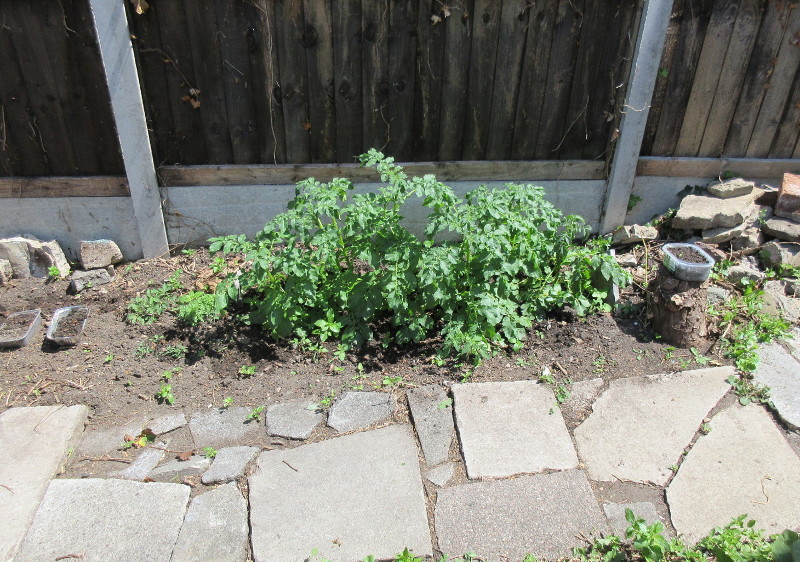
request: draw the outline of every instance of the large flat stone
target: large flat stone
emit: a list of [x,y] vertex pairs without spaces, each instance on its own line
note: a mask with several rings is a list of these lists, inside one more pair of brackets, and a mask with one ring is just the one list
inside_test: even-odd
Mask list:
[[770,399],[782,420],[793,429],[800,430],[800,362],[778,344],[762,345],[759,350],[759,362],[754,375],[756,382],[771,387]]
[[0,487],[0,560],[12,559],[31,521],[52,477],[56,474],[67,453],[79,440],[88,411],[85,406],[26,407],[12,408],[0,415],[0,484],[6,487]]
[[192,414],[189,423],[190,430],[197,447],[221,447],[248,437],[256,436],[261,428],[263,432],[263,427],[256,421],[248,418],[251,411],[244,407],[217,409],[205,412],[196,412]]
[[142,450],[128,467],[112,474],[112,476],[128,480],[142,481],[149,476],[151,470],[153,470],[163,458],[165,454],[166,442],[157,442],[154,447],[148,447]]
[[672,473],[669,467],[678,462],[684,449],[688,445],[707,414],[729,389],[725,379],[736,371],[731,367],[719,367],[672,374],[618,379],[611,382],[607,390],[595,401],[592,414],[575,430],[574,435],[579,454],[591,479],[609,481],[619,479],[663,485]]
[[299,399],[272,405],[267,408],[266,419],[267,430],[270,434],[291,439],[307,439],[315,428],[324,421],[324,415],[313,402],[306,399]]
[[78,553],[87,561],[123,561],[140,560],[168,562],[183,521],[190,492],[189,486],[161,483],[143,483],[112,479],[78,479],[72,480],[52,480],[17,556],[18,560],[29,562],[48,562]]
[[184,478],[203,474],[211,464],[211,460],[201,455],[192,455],[188,460],[182,461],[178,459],[174,459],[165,463],[149,472],[149,477],[158,482],[166,482],[181,483]]
[[712,527],[726,524],[733,518],[745,513],[770,533],[800,527],[800,460],[763,408],[753,404],[743,407],[736,404],[716,415],[710,422],[711,432],[700,438],[688,454],[667,490],[667,498],[674,527],[690,541],[696,541],[707,533]]
[[121,250],[115,242],[111,240],[101,239],[100,240],[84,241],[80,241],[79,256],[82,269],[90,269],[103,268],[122,261],[123,257]]
[[547,387],[532,381],[461,384],[453,386],[456,421],[469,478],[504,477],[518,474],[539,472],[547,469],[567,469],[576,467],[578,463],[577,455],[552,391]]
[[138,416],[123,424],[107,428],[102,428],[91,426],[87,427],[77,448],[78,456],[84,456],[95,457],[104,455],[121,448],[125,443],[125,436],[137,437],[144,428],[147,420],[142,416]]
[[247,465],[255,456],[259,451],[257,447],[240,446],[238,447],[229,447],[223,448],[218,451],[210,468],[203,476],[201,482],[206,485],[229,482],[243,475],[245,469]]
[[377,392],[345,392],[339,400],[334,404],[329,413],[328,420],[328,425],[339,432],[348,432],[367,428],[379,422],[388,420],[392,416],[394,409],[392,398],[390,394]]
[[247,504],[235,483],[230,483],[195,497],[189,507],[173,551],[171,562],[194,562],[200,560],[235,562],[244,562],[247,557],[248,526],[247,521]]
[[544,475],[522,476],[514,479],[485,482],[474,482],[439,490],[435,512],[436,532],[441,552],[451,555],[474,551],[487,561],[520,560],[529,553],[541,558],[554,559],[569,556],[572,547],[584,544],[582,538],[608,531],[606,522],[583,472],[578,469]]
[[707,188],[708,192],[713,196],[724,199],[746,195],[752,193],[755,186],[754,182],[745,180],[741,178],[735,178],[724,182],[712,183]]
[[451,404],[443,388],[437,385],[430,385],[410,390],[406,393],[415,428],[426,462],[430,466],[434,466],[448,460],[454,432],[453,414]]
[[725,199],[709,196],[688,195],[682,201],[678,211],[672,221],[673,228],[684,229],[711,229],[717,227],[733,227],[744,222],[747,217],[754,211],[754,199],[752,194]]
[[788,219],[775,217],[765,222],[761,229],[767,234],[784,241],[791,242],[795,242],[800,241],[800,223]]
[[432,550],[416,444],[409,425],[394,425],[285,450],[265,451],[258,458],[258,469],[249,479],[252,554],[255,561],[303,560],[317,547],[320,556],[332,560],[360,560],[372,553],[377,559],[392,558],[406,546],[419,556],[430,555]]

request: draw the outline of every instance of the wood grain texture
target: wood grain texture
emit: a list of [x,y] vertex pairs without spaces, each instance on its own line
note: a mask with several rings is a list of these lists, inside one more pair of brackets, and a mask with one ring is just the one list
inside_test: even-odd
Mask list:
[[363,109],[361,85],[362,79],[361,52],[361,0],[340,0],[332,3],[332,18],[333,34],[336,52],[334,59],[336,127],[335,140],[337,162],[351,162],[363,152],[362,131],[362,113]]
[[0,198],[26,198],[81,197],[128,197],[130,193],[127,180],[124,176],[105,176],[69,177],[50,176],[46,177],[20,177],[0,178]]
[[416,64],[413,129],[413,159],[417,161],[424,160],[437,160],[440,134],[442,89],[444,72],[445,27],[440,21],[443,15],[440,2],[436,0],[420,0],[418,11],[417,32],[417,51]]
[[304,36],[304,42],[309,80],[309,104],[311,155],[311,162],[336,162],[336,146],[335,141],[336,121],[334,88],[335,90],[332,18],[329,3],[316,0],[304,0],[304,6],[306,21]]
[[385,149],[389,141],[390,126],[389,117],[389,95],[390,89],[388,61],[389,23],[389,0],[362,1],[362,74],[363,110],[362,125],[365,148]]
[[399,160],[409,161],[412,157],[413,151],[413,129],[412,129],[414,105],[416,42],[418,16],[415,2],[391,2],[389,18],[388,59],[389,95],[386,117],[389,122],[388,129],[388,141],[384,151]]
[[438,135],[438,158],[442,160],[459,160],[462,156],[468,87],[470,57],[471,59],[471,30],[474,18],[473,10],[474,0],[466,0],[463,4],[450,6],[450,15],[439,25],[444,25],[445,44],[440,109],[440,127],[443,134]]
[[795,148],[800,147],[800,68],[798,68],[792,88],[792,92],[786,106],[785,111],[775,136],[769,156],[771,158],[798,158]]
[[780,177],[785,172],[800,173],[800,159],[761,159],[739,158],[695,158],[673,157],[640,157],[637,169],[637,176],[684,177],[704,177],[711,178],[720,176],[726,171],[734,171],[740,176],[756,179],[774,179]]

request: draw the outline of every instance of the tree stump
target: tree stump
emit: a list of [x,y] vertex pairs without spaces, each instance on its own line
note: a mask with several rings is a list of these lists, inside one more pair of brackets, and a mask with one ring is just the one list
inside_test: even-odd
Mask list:
[[660,265],[656,279],[648,287],[648,299],[654,331],[661,335],[662,340],[677,347],[688,348],[694,347],[704,350],[708,342],[708,334],[706,318],[707,308],[707,291],[702,282],[680,280],[672,275],[664,266]]

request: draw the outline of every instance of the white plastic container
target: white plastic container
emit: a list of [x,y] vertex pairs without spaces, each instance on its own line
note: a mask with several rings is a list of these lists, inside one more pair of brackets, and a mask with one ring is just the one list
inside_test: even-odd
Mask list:
[[56,310],[46,333],[46,338],[61,346],[72,345],[76,345],[85,326],[89,313],[89,308],[85,306],[72,306],[61,308]]
[[26,346],[30,341],[41,324],[41,313],[40,309],[33,309],[14,313],[8,316],[6,320],[0,324],[0,347],[7,348],[17,348]]
[[[674,274],[680,280],[700,282],[708,278],[715,263],[714,259],[706,252],[702,249],[694,244],[682,243],[668,243],[663,246],[662,249],[664,255],[663,262],[666,268]],[[689,249],[704,260],[702,262],[696,263],[679,258],[676,254],[684,249]]]

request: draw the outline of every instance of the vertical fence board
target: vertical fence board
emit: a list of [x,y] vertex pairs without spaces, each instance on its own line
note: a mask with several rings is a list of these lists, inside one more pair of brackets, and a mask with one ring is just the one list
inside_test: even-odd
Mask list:
[[787,105],[776,134],[769,156],[771,158],[793,158],[794,147],[796,147],[800,141],[800,67],[796,74]]
[[388,112],[390,86],[389,81],[388,55],[389,15],[389,0],[368,0],[362,3],[362,60],[363,122],[363,138],[366,148],[385,149],[388,142],[389,129]]
[[336,128],[332,21],[329,3],[318,0],[305,0],[304,4],[306,20],[304,35],[308,73],[311,155],[312,162],[334,162],[336,158],[335,134]]
[[417,33],[418,42],[416,64],[414,117],[413,126],[414,148],[413,160],[418,161],[437,160],[440,134],[442,91],[445,38],[445,26],[436,22],[435,18],[442,19],[441,3],[437,0],[420,0],[418,12]]
[[466,0],[463,4],[451,6],[449,15],[441,25],[445,26],[445,41],[442,90],[441,95],[441,134],[439,135],[438,158],[444,161],[461,159],[464,136],[464,122],[466,110],[471,49],[471,29],[474,19],[473,8],[474,0]]
[[332,3],[332,22],[335,51],[334,58],[336,130],[335,142],[337,162],[351,162],[363,151],[362,132],[362,99],[361,84],[362,80],[361,59],[361,0],[337,0]]
[[413,130],[407,125],[413,121],[415,77],[414,65],[416,54],[416,36],[417,20],[416,3],[408,2],[391,2],[390,10],[388,46],[389,60],[389,105],[387,115],[389,127],[386,151],[398,160],[407,161],[411,160],[413,152]]

